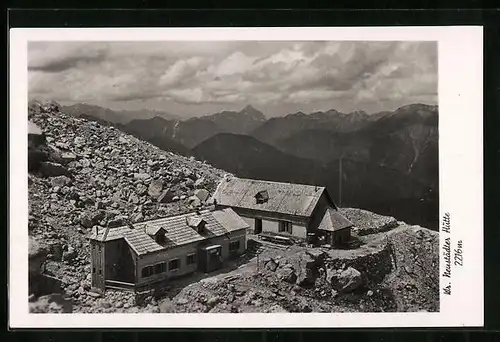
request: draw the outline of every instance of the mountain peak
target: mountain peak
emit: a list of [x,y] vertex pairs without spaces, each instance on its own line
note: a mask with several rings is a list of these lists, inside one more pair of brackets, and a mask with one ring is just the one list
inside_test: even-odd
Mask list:
[[239,112],[241,114],[251,117],[256,120],[259,121],[265,121],[265,117],[263,113],[255,108],[251,105],[247,105],[244,109]]

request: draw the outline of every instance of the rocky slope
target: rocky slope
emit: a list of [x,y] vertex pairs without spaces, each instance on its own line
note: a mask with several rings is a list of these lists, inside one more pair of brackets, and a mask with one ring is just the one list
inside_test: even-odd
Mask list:
[[128,221],[140,221],[188,211],[200,202],[193,201],[194,190],[202,188],[212,192],[225,172],[202,162],[161,150],[109,126],[63,114],[58,104],[31,102],[28,118],[42,129],[44,139],[30,137],[30,172],[28,176],[29,194],[30,276],[40,286],[30,298],[30,312],[309,312],[396,311],[436,311],[438,307],[438,234],[424,228],[408,226],[392,219],[356,209],[342,209],[357,226],[356,233],[361,245],[359,249],[329,251],[311,250],[304,246],[293,246],[286,249],[266,246],[263,242],[250,239],[248,252],[224,269],[208,276],[197,274],[173,283],[171,288],[162,293],[148,293],[140,295],[109,290],[103,295],[90,291],[90,263],[87,236],[93,226],[116,226]]

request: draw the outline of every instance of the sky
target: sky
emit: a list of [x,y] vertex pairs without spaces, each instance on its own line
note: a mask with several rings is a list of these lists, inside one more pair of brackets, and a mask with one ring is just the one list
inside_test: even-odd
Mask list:
[[209,41],[190,42],[29,42],[28,47],[29,99],[54,100],[62,104],[89,103],[117,110],[155,109],[186,117],[205,115],[227,110],[240,110],[249,104],[260,110],[268,117],[279,116],[300,111],[307,113],[323,110],[334,109],[344,112],[363,110],[369,113],[396,109],[401,106],[413,103],[437,104],[437,43],[431,42],[295,41]]

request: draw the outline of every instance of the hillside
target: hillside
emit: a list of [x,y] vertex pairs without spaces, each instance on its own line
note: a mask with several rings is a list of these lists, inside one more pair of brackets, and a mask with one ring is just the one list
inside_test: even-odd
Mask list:
[[245,177],[278,181],[286,181],[290,182],[300,180],[306,183],[313,183],[316,175],[312,170],[318,169],[318,173],[324,173],[322,166],[312,160],[304,159],[289,155],[282,152],[269,145],[265,144],[250,136],[225,133],[220,133],[206,140],[192,150],[199,159],[209,161],[211,164],[235,174],[240,177]]

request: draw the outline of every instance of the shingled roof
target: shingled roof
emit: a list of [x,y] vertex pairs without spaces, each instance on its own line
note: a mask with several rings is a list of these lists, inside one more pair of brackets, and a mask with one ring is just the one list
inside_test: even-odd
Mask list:
[[352,227],[354,225],[337,210],[332,208],[328,208],[325,213],[319,226],[318,229],[326,231],[337,231],[346,228]]
[[[191,243],[204,240],[212,237],[221,236],[233,231],[249,228],[248,224],[242,219],[230,208],[214,211],[208,211],[197,213],[195,212],[177,216],[169,217],[138,223],[133,224],[133,229],[128,226],[124,226],[115,228],[105,228],[93,232],[89,239],[104,242],[123,238],[138,255],[141,255]],[[199,217],[205,221],[205,226],[201,234],[187,224],[187,217]],[[159,244],[150,236],[146,232],[158,231],[161,227],[165,230],[165,244]]]
[[[251,209],[305,217],[310,217],[322,194],[326,191],[325,187],[319,186],[268,181],[238,178],[234,177],[225,179],[221,181],[212,198],[218,205],[239,208]],[[257,203],[255,195],[267,191],[268,199],[262,203]]]

